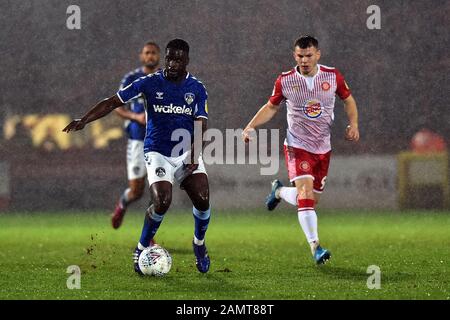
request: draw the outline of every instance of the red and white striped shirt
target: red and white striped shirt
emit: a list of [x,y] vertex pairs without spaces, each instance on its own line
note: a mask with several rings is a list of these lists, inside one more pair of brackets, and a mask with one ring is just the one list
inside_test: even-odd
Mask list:
[[308,79],[299,72],[297,67],[288,72],[283,73],[276,80],[273,92],[269,100],[273,105],[278,105],[285,100],[287,107],[287,114],[288,130],[285,143],[289,146],[300,148],[315,154],[324,154],[331,150],[330,135],[331,129],[331,125],[334,119],[335,95],[337,95],[343,100],[350,96],[351,92],[340,72],[335,68],[318,65],[318,72],[312,77]]

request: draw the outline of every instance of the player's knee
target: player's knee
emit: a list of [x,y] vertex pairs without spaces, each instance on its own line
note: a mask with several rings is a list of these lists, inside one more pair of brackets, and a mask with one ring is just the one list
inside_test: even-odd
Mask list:
[[208,210],[210,206],[209,201],[210,200],[200,200],[202,201],[197,201],[194,203],[194,207],[200,211],[202,211],[203,212]]
[[194,206],[199,210],[201,211],[205,211],[209,209],[209,194],[208,190],[206,190],[198,193],[196,198],[194,202]]
[[155,197],[153,199],[154,210],[159,214],[163,214],[167,212],[169,208],[171,203],[172,197],[170,193],[161,193],[163,194],[159,194]]

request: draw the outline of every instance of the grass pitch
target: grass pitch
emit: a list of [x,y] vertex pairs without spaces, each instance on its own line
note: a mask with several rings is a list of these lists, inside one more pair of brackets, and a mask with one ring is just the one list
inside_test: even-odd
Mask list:
[[[333,259],[325,266],[316,266],[313,262],[308,245],[297,221],[296,210],[288,211],[278,210],[271,214],[264,211],[214,211],[207,236],[207,243],[212,263],[209,274],[201,274],[196,270],[191,245],[194,219],[188,210],[168,213],[157,235],[157,241],[169,251],[173,258],[172,270],[164,278],[138,277],[132,269],[131,253],[139,237],[143,219],[142,213],[128,212],[123,225],[118,231],[112,229],[108,215],[101,213],[70,213],[0,214],[0,299],[264,299],[450,299],[450,212],[352,212],[319,210],[319,232],[323,246],[331,250]],[[69,290],[66,286],[68,275],[65,270],[71,265],[78,265],[82,272],[80,290]],[[371,264],[381,268],[381,289],[367,289],[367,269]]]

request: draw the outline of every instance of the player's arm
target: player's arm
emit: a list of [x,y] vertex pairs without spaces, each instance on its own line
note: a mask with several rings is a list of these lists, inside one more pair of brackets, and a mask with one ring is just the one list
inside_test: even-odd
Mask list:
[[282,76],[279,76],[275,82],[274,88],[268,102],[263,106],[260,109],[249,123],[248,123],[242,134],[243,141],[247,143],[251,140],[250,134],[258,127],[266,123],[271,120],[278,111],[280,109],[279,105],[285,98],[282,92]]
[[247,125],[244,130],[242,134],[244,142],[249,142],[250,138],[250,133],[260,126],[266,123],[271,120],[281,107],[279,105],[275,105],[269,100],[264,106],[260,108],[260,109],[252,119]]
[[351,141],[357,142],[359,140],[358,117],[358,112],[355,100],[352,95],[350,89],[341,73],[335,68],[336,80],[337,87],[336,90],[336,94],[339,98],[343,100],[344,104],[344,109],[347,115],[348,120],[349,124],[346,128],[345,135],[345,139]]
[[344,101],[344,109],[347,115],[348,120],[349,124],[346,129],[345,136],[346,140],[358,142],[360,135],[359,136],[358,122],[358,112],[356,102],[352,95],[349,95],[346,99],[342,100]]
[[[198,159],[198,158],[203,151],[205,145],[204,134],[206,132],[207,128],[207,121],[209,121],[205,118],[197,118],[194,124],[195,128],[201,128],[201,132],[194,132],[194,141],[191,146],[191,163],[196,163],[196,159]],[[201,141],[201,143],[196,143],[196,141]]]
[[115,95],[111,97],[99,102],[93,107],[80,119],[75,119],[64,128],[62,132],[66,132],[82,130],[85,126],[87,124],[103,117],[110,113],[114,109],[125,104]]
[[119,115],[122,118],[126,120],[136,121],[137,122],[142,125],[145,125],[146,123],[145,118],[145,114],[144,112],[140,113],[136,113],[126,109],[126,108],[122,106],[120,107],[119,107],[114,110],[118,116]]

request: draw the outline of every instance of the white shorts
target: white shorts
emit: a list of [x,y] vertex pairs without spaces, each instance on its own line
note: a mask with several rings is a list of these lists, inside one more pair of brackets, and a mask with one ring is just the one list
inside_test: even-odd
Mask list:
[[[168,157],[161,154],[157,152],[149,152],[144,155],[147,171],[147,176],[150,187],[154,182],[166,181],[172,184],[176,181],[179,185],[186,177],[184,167],[184,160],[190,155],[189,151],[180,156],[176,157]],[[198,160],[199,167],[191,174],[206,173],[204,163],[201,155]]]
[[144,142],[139,140],[135,140],[129,139],[127,146],[127,170],[128,180],[133,180],[145,177],[147,173],[144,158],[144,153],[143,149],[144,147]]

